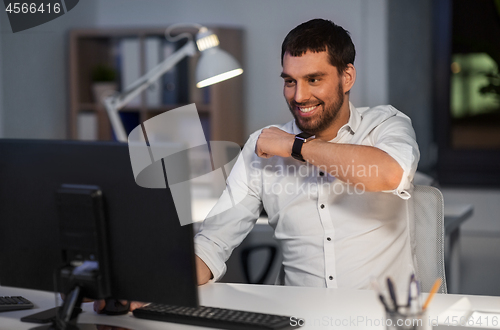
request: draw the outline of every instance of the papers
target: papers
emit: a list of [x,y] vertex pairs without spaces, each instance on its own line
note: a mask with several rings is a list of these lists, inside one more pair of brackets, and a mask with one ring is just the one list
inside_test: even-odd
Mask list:
[[459,326],[467,328],[494,329],[500,329],[500,312],[490,312],[473,310],[473,306],[468,298],[464,297],[451,306],[445,311],[438,316],[438,321],[439,325],[452,326]]

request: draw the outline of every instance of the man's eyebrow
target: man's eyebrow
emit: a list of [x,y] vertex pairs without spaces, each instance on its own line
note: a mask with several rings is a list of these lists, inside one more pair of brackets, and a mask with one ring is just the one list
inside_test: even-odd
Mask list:
[[304,77],[307,78],[318,78],[326,75],[326,73],[324,72],[316,72],[308,74]]
[[[327,74],[324,72],[315,72],[308,74],[304,76],[304,78],[309,79],[313,78],[317,78],[325,76]],[[280,76],[283,78],[291,78],[291,76],[283,72],[282,72]]]

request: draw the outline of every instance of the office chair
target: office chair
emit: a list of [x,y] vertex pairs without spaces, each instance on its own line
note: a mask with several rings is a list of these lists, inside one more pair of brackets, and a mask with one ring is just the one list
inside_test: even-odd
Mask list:
[[414,215],[414,224],[412,224],[412,238],[416,243],[416,249],[414,254],[416,259],[416,269],[417,275],[421,283],[421,290],[429,293],[436,278],[441,278],[442,284],[438,292],[441,293],[447,293],[445,273],[444,252],[444,207],[443,196],[437,188],[430,186],[416,185],[410,200],[410,210]]
[[[277,250],[278,250],[276,246],[269,244],[260,244],[258,245],[250,246],[243,249],[241,253],[241,261],[246,282],[250,284],[264,284],[269,276],[273,265],[276,258]],[[251,254],[257,251],[261,251],[265,250],[269,251],[269,256],[262,271],[259,275],[252,279],[250,268],[250,254]]]

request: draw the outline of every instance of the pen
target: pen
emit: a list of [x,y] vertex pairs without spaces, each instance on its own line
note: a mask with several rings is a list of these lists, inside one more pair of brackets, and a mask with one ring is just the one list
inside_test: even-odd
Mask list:
[[438,278],[434,283],[432,288],[424,304],[422,309],[425,310],[427,308],[433,297],[438,290],[441,285],[442,281],[441,278]]
[[411,292],[412,282],[414,281],[415,277],[415,275],[413,274],[411,274],[409,283],[408,292],[408,300],[407,307],[410,307],[411,303]]
[[419,295],[418,281],[416,280],[414,275],[412,275],[409,286],[409,297],[408,306],[410,314],[416,314],[420,312],[421,310],[421,306],[420,302]]
[[376,292],[377,294],[379,299],[383,305],[387,313],[391,311],[385,299],[380,290],[380,288],[377,281],[373,279],[372,278],[371,285],[372,283],[372,287]]
[[390,296],[392,301],[393,301],[394,307],[394,311],[398,312],[398,305],[395,291],[395,287],[393,282],[389,276],[387,279],[387,284]]

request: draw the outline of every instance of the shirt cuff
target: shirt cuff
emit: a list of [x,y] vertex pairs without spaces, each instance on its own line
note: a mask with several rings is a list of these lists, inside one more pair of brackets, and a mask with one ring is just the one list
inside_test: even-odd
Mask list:
[[406,178],[408,178],[408,174],[406,171],[403,173],[403,177],[399,185],[396,189],[387,191],[385,191],[393,194],[396,195],[405,200],[406,200],[412,197],[409,191],[411,187],[411,182]]
[[413,177],[415,173],[416,169],[416,165],[412,166],[415,161],[416,157],[413,152],[412,146],[398,143],[393,145],[380,145],[376,147],[384,151],[389,154],[392,158],[396,160],[403,170],[403,174],[400,182],[397,188],[393,190],[382,191],[384,192],[391,193],[400,197],[405,200],[409,199],[411,196],[410,192],[412,189],[412,185]]

